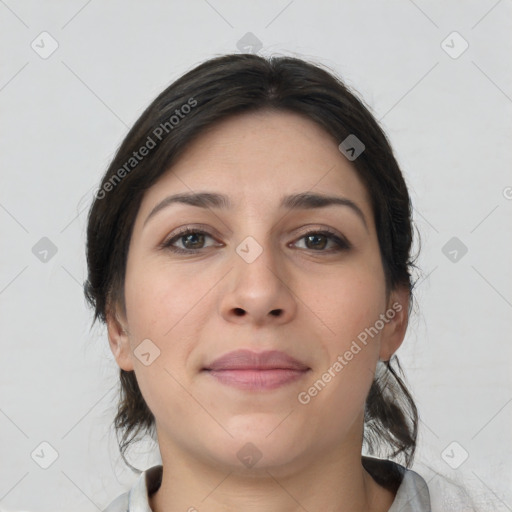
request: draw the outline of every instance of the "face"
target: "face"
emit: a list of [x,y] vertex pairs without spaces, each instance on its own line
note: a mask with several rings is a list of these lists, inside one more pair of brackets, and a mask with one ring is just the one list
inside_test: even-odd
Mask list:
[[[125,288],[126,313],[108,320],[110,344],[120,368],[134,370],[145,401],[155,416],[162,459],[179,456],[243,471],[250,466],[247,456],[259,459],[257,469],[278,468],[284,472],[342,452],[360,454],[364,404],[379,358],[387,360],[402,342],[406,326],[407,294],[395,292],[386,298],[385,281],[369,195],[349,161],[340,153],[336,141],[313,122],[294,113],[259,112],[231,118],[215,126],[189,146],[178,162],[145,193],[134,227],[128,255]],[[171,195],[195,193],[226,195],[224,203],[210,199],[206,206],[168,200]],[[338,203],[324,204],[303,199],[292,205],[283,200],[302,193],[341,198]],[[241,348],[253,353],[248,359],[228,355]],[[267,351],[278,351],[284,354],[262,354]]]

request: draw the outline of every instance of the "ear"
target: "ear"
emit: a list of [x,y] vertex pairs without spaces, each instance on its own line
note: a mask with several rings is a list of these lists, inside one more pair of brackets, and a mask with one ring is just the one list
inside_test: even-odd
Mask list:
[[110,347],[112,352],[119,367],[126,371],[130,371],[134,370],[132,358],[132,353],[130,345],[126,319],[123,315],[118,314],[117,308],[107,308],[108,312],[106,314],[106,322]]
[[408,323],[408,316],[409,300],[410,294],[408,289],[404,285],[391,292],[386,311],[384,314],[387,320],[382,332],[380,348],[379,359],[383,361],[389,361],[393,355],[398,349],[402,343],[405,336]]

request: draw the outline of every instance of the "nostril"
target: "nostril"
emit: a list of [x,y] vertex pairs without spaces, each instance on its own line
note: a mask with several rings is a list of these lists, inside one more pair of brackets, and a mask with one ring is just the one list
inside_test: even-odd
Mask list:
[[[245,315],[245,311],[241,308],[234,308],[234,312],[236,316],[241,316]],[[281,316],[282,312],[282,309],[275,309],[270,312],[271,315],[276,316]]]

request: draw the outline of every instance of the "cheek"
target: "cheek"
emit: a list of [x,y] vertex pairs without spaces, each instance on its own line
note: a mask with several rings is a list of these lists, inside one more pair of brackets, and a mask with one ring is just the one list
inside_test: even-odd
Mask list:
[[198,305],[201,299],[212,285],[204,277],[190,276],[164,265],[141,265],[136,272],[127,271],[125,290],[128,319],[132,334],[147,337],[153,336],[156,340],[164,341],[183,328],[187,324],[188,318]]
[[308,415],[325,436],[326,443],[334,437],[347,434],[356,419],[361,418],[378,359],[380,334],[371,336],[368,329],[373,326],[381,313],[384,302],[375,286],[375,280],[371,279],[365,281],[360,278],[348,278],[345,282],[354,285],[352,289],[340,290],[339,286],[329,290],[331,299],[324,308],[319,315],[332,332],[323,329],[327,333],[322,339],[324,354],[309,382],[302,390],[297,399]]
[[299,294],[304,297],[304,301],[316,314],[327,329],[324,329],[331,344],[341,349],[349,342],[375,323],[385,308],[385,288],[378,268],[373,267],[369,269],[362,267],[348,266],[331,275],[318,280],[318,276],[309,278]]
[[352,417],[363,407],[373,376],[379,353],[380,332],[374,330],[380,314],[385,312],[385,289],[379,267],[347,266],[328,278],[307,280],[302,292],[315,305],[311,308],[324,326],[322,340],[325,353],[312,378],[302,402],[315,401],[319,409],[319,415],[328,402],[332,424],[339,423],[348,414]]
[[[159,411],[171,396],[177,402],[183,391],[178,383],[184,380],[183,375],[200,326],[197,315],[198,302],[205,291],[197,287],[203,282],[199,279],[184,279],[181,274],[159,265],[139,265],[136,269],[127,268],[125,287],[126,306],[130,335],[131,348],[134,353],[134,368],[141,391],[151,411]],[[138,348],[142,341],[148,339],[153,343],[144,342],[151,348],[151,364],[147,365],[136,355],[142,351]]]
[[131,269],[128,265],[125,283],[125,293],[131,346],[134,351],[142,340],[148,339],[156,345],[158,354],[148,366],[134,358],[134,368],[139,386],[146,402],[153,413],[160,419],[168,416],[167,412],[171,406],[173,411],[172,420],[186,413],[190,415],[190,396],[180,384],[185,382],[184,374],[190,352],[201,326],[198,320],[199,302],[208,289],[208,284],[197,278],[188,278],[181,273],[170,269],[164,265],[151,265],[147,264]]

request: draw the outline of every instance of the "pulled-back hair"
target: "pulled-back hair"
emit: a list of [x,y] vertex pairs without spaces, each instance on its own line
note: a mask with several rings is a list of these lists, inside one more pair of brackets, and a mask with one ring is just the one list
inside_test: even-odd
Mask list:
[[[248,54],[234,54],[212,58],[186,73],[164,90],[145,110],[124,139],[104,176],[89,213],[87,233],[87,253],[88,277],[84,287],[87,300],[94,309],[94,320],[104,321],[118,306],[125,312],[124,283],[128,250],[134,223],[145,191],[170,169],[179,156],[205,129],[231,116],[262,110],[287,111],[297,113],[312,120],[341,143],[350,135],[355,135],[366,147],[352,164],[369,193],[385,276],[387,294],[401,286],[409,290],[409,312],[413,303],[411,270],[415,265],[410,255],[413,236],[412,208],[405,181],[386,136],[368,109],[334,73],[314,64],[292,57],[264,57]],[[416,446],[418,416],[416,406],[402,379],[397,357],[380,364],[366,400],[364,430],[364,440],[369,453],[401,459],[410,467]],[[125,451],[141,432],[155,437],[155,420],[142,395],[134,372],[120,369],[120,398],[114,423],[122,456],[126,463]],[[143,147],[147,148],[144,158],[139,158]]]

